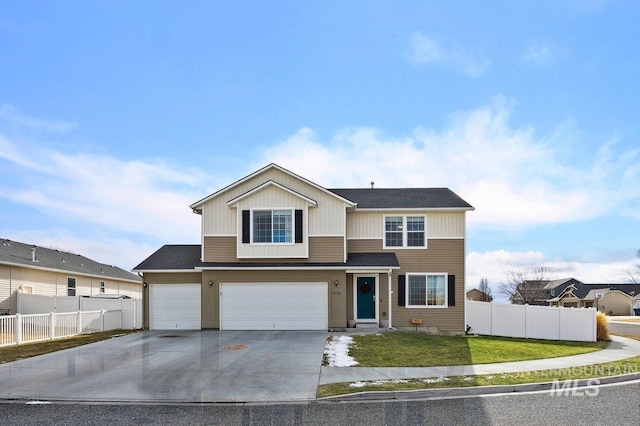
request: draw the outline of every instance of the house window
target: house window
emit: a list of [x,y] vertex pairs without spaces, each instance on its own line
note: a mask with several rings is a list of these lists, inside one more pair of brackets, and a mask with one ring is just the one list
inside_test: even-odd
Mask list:
[[385,247],[426,247],[425,232],[425,216],[385,216]]
[[403,218],[399,216],[390,216],[385,218],[385,245],[388,247],[403,247]]
[[292,210],[255,210],[253,213],[253,243],[291,243],[293,240],[293,215]]
[[67,290],[67,296],[76,296],[76,279],[74,278],[69,277],[68,279]]
[[106,287],[106,285],[104,281],[101,281],[100,284],[100,293],[105,293]]
[[407,274],[407,287],[406,291],[408,307],[427,307],[436,306],[447,307],[447,274]]

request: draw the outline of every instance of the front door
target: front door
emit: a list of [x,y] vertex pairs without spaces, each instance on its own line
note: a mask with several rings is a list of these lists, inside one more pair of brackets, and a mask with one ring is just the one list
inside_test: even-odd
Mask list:
[[375,277],[356,277],[357,311],[357,320],[376,320],[375,305],[375,301],[376,281]]

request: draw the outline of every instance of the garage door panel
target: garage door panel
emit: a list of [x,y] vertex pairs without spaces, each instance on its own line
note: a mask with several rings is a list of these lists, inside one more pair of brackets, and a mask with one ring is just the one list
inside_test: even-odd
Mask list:
[[161,285],[150,285],[149,308],[150,328],[154,330],[176,330],[201,329],[201,284],[163,284]]
[[327,283],[314,283],[302,282],[300,283],[237,283],[221,284],[221,329],[230,330],[327,330],[328,308]]

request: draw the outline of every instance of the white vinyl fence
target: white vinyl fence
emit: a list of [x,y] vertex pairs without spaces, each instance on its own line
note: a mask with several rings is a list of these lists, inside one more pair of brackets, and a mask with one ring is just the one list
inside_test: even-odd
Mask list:
[[142,299],[116,299],[96,298],[73,296],[50,296],[18,293],[17,304],[17,312],[23,314],[36,314],[85,311],[98,311],[102,310],[111,311],[121,311],[121,328],[126,329],[138,329],[142,328]]
[[582,341],[596,341],[596,308],[573,308],[503,304],[488,302],[466,301],[466,317],[467,325],[471,327],[471,332],[477,334],[499,336],[559,340]]
[[5,316],[0,316],[0,346],[17,345],[59,338],[110,330],[122,329],[122,313],[117,310],[99,310],[97,311],[82,311],[63,313],[33,314],[24,315],[20,314]]

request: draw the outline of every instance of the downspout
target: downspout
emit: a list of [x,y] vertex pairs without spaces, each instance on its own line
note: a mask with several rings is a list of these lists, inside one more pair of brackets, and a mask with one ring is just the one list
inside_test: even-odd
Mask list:
[[393,294],[392,287],[392,269],[390,268],[388,272],[388,328],[392,330],[392,292]]

